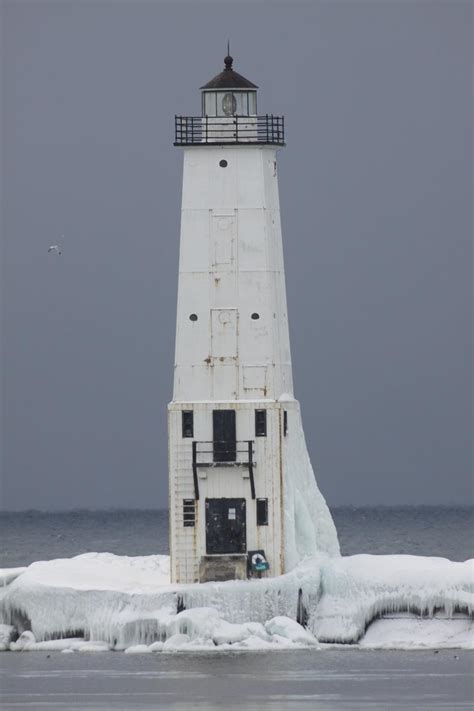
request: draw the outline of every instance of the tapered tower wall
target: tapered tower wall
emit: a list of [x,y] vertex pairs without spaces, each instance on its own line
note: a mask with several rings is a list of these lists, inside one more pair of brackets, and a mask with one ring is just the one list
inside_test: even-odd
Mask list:
[[282,393],[293,393],[279,204],[276,152],[272,146],[192,146],[184,151],[184,165],[174,388],[173,401],[255,399],[278,399]]

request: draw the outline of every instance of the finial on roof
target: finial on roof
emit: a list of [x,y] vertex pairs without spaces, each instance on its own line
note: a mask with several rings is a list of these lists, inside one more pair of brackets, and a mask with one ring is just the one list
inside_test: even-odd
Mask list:
[[232,56],[230,56],[230,43],[228,39],[227,44],[227,55],[224,59],[225,69],[228,70],[232,70],[232,66],[233,60]]

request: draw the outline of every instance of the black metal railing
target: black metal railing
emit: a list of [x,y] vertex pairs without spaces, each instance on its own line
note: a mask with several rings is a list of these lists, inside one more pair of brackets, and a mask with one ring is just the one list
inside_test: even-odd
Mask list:
[[203,117],[175,116],[175,146],[218,144],[259,144],[284,145],[284,117],[266,114],[259,116],[234,116],[230,118]]
[[255,499],[255,487],[253,470],[255,465],[254,454],[254,440],[247,441],[226,442],[212,441],[192,441],[192,458],[193,476],[195,492],[195,498],[199,500],[198,468],[221,467],[245,467],[249,470],[249,475],[252,498]]

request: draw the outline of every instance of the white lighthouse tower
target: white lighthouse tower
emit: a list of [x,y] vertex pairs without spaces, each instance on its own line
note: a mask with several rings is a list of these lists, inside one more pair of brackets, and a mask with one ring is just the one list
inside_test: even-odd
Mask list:
[[202,87],[202,116],[177,116],[175,145],[184,147],[184,161],[173,401],[169,405],[170,554],[173,581],[181,583],[279,575],[293,567],[302,557],[319,552],[338,553],[337,537],[330,514],[318,490],[306,450],[297,401],[293,394],[277,172],[277,152],[284,144],[284,118],[257,112],[257,87],[232,69],[233,58],[226,56],[224,70]]

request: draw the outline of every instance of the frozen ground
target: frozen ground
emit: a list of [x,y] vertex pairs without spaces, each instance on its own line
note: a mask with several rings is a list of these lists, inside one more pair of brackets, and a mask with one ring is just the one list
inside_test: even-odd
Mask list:
[[338,644],[357,644],[365,648],[404,648],[423,647],[474,648],[471,615],[474,609],[474,561],[454,562],[441,558],[414,556],[381,556],[363,555],[344,557],[317,556],[304,561],[288,574],[277,578],[182,586],[170,584],[168,556],[125,557],[106,553],[89,553],[69,559],[38,562],[17,571],[10,569],[4,574],[0,598],[0,645],[13,651],[31,651],[94,652],[115,649],[135,653],[287,649],[306,648]]

